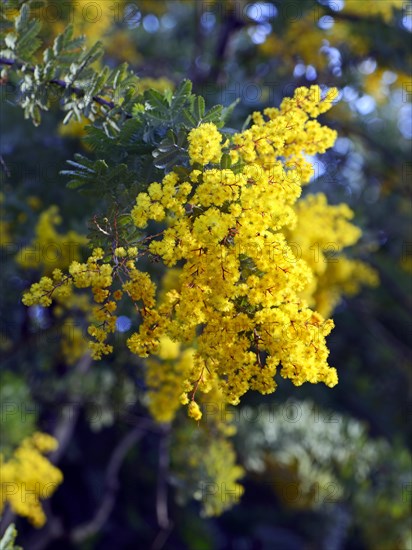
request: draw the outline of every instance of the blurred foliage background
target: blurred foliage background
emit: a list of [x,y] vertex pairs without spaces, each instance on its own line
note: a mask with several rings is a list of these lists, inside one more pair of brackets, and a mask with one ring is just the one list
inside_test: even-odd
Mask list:
[[[35,429],[54,434],[61,444],[51,457],[64,474],[64,481],[43,506],[49,521],[39,530],[24,519],[14,518],[6,506],[2,520],[3,527],[16,520],[19,544],[28,549],[185,548],[371,550],[411,549],[412,428],[411,357],[411,273],[412,269],[411,184],[412,92],[411,59],[412,3],[400,0],[320,0],[249,2],[240,0],[212,1],[55,1],[37,2],[36,17],[43,22],[43,39],[48,43],[72,21],[76,34],[85,33],[89,46],[102,39],[106,49],[105,63],[113,67],[126,60],[140,78],[142,88],[172,89],[184,78],[189,78],[210,107],[239,100],[229,125],[238,128],[253,111],[277,105],[298,86],[315,84],[339,87],[340,101],[324,118],[340,135],[333,149],[315,161],[315,176],[307,191],[323,191],[332,204],[348,202],[364,235],[353,253],[376,267],[381,285],[341,299],[333,315],[336,327],[328,341],[331,351],[330,363],[338,369],[340,383],[335,388],[307,385],[297,388],[282,380],[274,395],[247,394],[236,410],[226,411],[215,403],[205,403],[205,422],[210,425],[223,414],[236,426],[235,447],[239,463],[245,470],[241,502],[217,517],[202,517],[217,501],[223,511],[231,502],[231,470],[224,467],[230,451],[212,429],[204,432],[179,416],[174,433],[147,420],[141,361],[119,346],[115,355],[89,368],[84,358],[70,365],[60,341],[65,337],[75,347],[76,329],[53,323],[45,310],[23,307],[20,294],[54,264],[63,266],[81,247],[94,200],[68,189],[59,173],[75,152],[87,151],[82,123],[71,122],[64,126],[57,106],[45,116],[40,128],[35,128],[13,104],[13,84],[1,80],[1,285],[1,451],[7,457]],[[32,241],[40,222],[47,226],[48,241]],[[159,506],[165,493],[169,504],[167,519]],[[126,318],[117,335],[120,342],[129,328]],[[210,447],[206,457],[201,454],[202,445]]]

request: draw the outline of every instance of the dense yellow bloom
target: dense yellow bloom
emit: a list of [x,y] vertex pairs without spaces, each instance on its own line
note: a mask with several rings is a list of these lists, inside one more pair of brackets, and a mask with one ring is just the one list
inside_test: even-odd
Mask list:
[[[141,357],[146,357],[147,404],[153,417],[162,422],[171,422],[181,405],[188,405],[188,415],[198,421],[202,416],[202,396],[218,389],[225,404],[238,404],[241,396],[251,389],[267,395],[275,390],[277,372],[297,385],[322,382],[331,387],[337,383],[337,371],[329,366],[326,339],[334,325],[327,317],[342,294],[356,292],[362,282],[371,282],[375,275],[366,265],[341,256],[341,250],[359,240],[360,232],[350,221],[353,215],[347,205],[329,206],[322,194],[299,201],[303,185],[309,182],[314,169],[306,156],[325,152],[334,142],[337,133],[314,120],[330,108],[337,95],[337,89],[323,91],[317,86],[297,89],[293,97],[284,99],[279,108],[268,108],[262,113],[254,113],[251,127],[226,139],[214,124],[202,124],[188,134],[191,171],[166,174],[160,182],[154,182],[138,195],[130,216],[137,227],[144,231],[150,221],[161,226],[130,249],[117,244],[110,255],[96,248],[86,263],[72,262],[67,277],[58,270],[34,284],[24,298],[25,305],[50,305],[53,299],[60,303],[72,301],[74,288],[91,288],[94,301],[88,332],[94,340],[90,344],[93,358],[98,359],[112,350],[107,338],[115,329],[117,304],[127,295],[136,310],[135,330],[126,342],[130,350]],[[168,267],[160,292],[149,274],[137,268],[139,258],[148,253]],[[230,154],[232,166],[224,169],[216,166],[223,152]],[[331,242],[339,254],[339,264],[328,263]]]
[[[281,230],[296,225],[296,214],[292,206],[300,196],[301,185],[309,181],[312,171],[302,153],[323,152],[333,144],[337,133],[319,125],[313,118],[329,109],[337,93],[334,89],[323,95],[316,85],[309,89],[299,88],[293,98],[285,99],[279,109],[267,109],[263,116],[255,113],[253,126],[240,134],[235,134],[229,148],[235,151],[243,167],[235,172],[215,168],[193,171],[185,182],[175,173],[168,174],[161,183],[151,183],[147,193],[139,194],[132,216],[137,226],[144,228],[149,220],[168,219],[168,226],[159,238],[149,243],[149,252],[159,256],[169,266],[184,261],[177,287],[167,293],[153,315],[155,329],[150,332],[149,346],[155,354],[160,344],[155,332],[182,342],[193,342],[199,325],[203,329],[198,337],[193,372],[182,384],[188,387],[183,390],[182,403],[189,403],[189,415],[200,419],[200,411],[193,397],[196,391],[208,390],[207,377],[217,377],[228,402],[235,404],[249,388],[268,394],[275,389],[274,375],[280,362],[282,366],[281,374],[299,385],[306,381],[315,382],[322,381],[331,386],[337,383],[336,371],[328,366],[325,338],[334,324],[311,310],[300,296],[314,275],[306,262],[296,257]],[[129,347],[140,355],[149,352],[143,341],[149,334],[141,331],[129,340]],[[204,132],[192,133],[190,144],[193,149],[204,144]],[[197,215],[187,215],[186,203],[197,209]],[[287,161],[276,160],[283,156]]]
[[[97,305],[92,308],[90,318],[92,322],[88,329],[89,334],[96,340],[89,343],[93,359],[101,359],[102,355],[110,353],[114,349],[105,342],[109,334],[115,332],[116,322],[115,310],[117,306],[115,301],[111,300],[111,291],[107,289],[113,284],[113,267],[106,263],[102,263],[103,253],[102,249],[95,249],[86,263],[72,262],[69,269],[69,274],[65,276],[59,269],[55,269],[50,277],[42,277],[39,283],[34,283],[29,290],[23,297],[23,303],[28,306],[38,304],[46,307],[51,305],[53,299],[60,303],[73,302],[73,287],[81,289],[86,288],[91,288],[94,299]],[[77,350],[70,355],[70,363],[78,358],[83,348],[82,342],[83,338],[80,332],[68,326],[63,328],[67,332],[66,336],[70,336],[64,345],[63,352],[67,357],[67,346],[71,345],[70,338],[75,336]]]
[[23,441],[10,458],[6,460],[0,453],[1,482],[0,487],[0,514],[3,510],[5,505],[9,504],[13,512],[28,519],[36,527],[40,527],[45,524],[46,518],[39,500],[50,497],[61,483],[63,478],[61,471],[57,468],[43,455],[57,448],[57,440],[47,434],[38,432]]
[[205,123],[194,129],[188,135],[189,146],[188,150],[191,164],[197,163],[203,165],[210,163],[219,163],[221,156],[221,146],[222,136],[216,126],[212,123]]

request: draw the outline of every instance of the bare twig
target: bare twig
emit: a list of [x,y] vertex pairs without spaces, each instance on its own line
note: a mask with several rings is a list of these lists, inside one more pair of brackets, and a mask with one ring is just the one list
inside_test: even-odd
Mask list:
[[166,529],[169,525],[167,498],[167,482],[169,463],[169,456],[170,434],[169,428],[166,428],[159,441],[159,460],[158,477],[156,499],[156,511],[158,524],[162,529]]
[[156,512],[157,520],[160,530],[155,539],[152,545],[152,550],[161,550],[163,547],[173,528],[173,524],[169,518],[168,511],[168,480],[169,472],[170,438],[170,425],[163,426],[163,428],[159,443],[159,455],[158,472],[156,496]]
[[54,516],[51,510],[51,502],[46,500],[42,505],[47,518],[46,526],[40,531],[35,533],[29,538],[27,542],[24,542],[24,548],[30,548],[30,550],[44,550],[55,540],[61,538],[64,534],[64,529],[62,521],[58,517]]
[[77,543],[81,542],[99,531],[104,525],[113,510],[119,485],[118,475],[122,464],[127,454],[131,448],[145,433],[150,421],[145,422],[142,418],[141,423],[130,431],[120,442],[111,456],[106,470],[105,481],[105,489],[103,497],[100,504],[91,520],[75,528],[70,534],[70,539]]
[[234,10],[229,9],[220,28],[214,58],[215,62],[211,69],[210,73],[206,78],[221,83],[224,65],[227,59],[227,54],[230,42],[234,33],[246,26],[246,23],[238,18]]
[[[57,464],[63,455],[72,437],[82,404],[81,399],[71,404],[70,410],[70,414],[62,415],[63,417],[57,425],[54,431],[53,436],[58,440],[58,448],[49,456],[52,463]],[[79,376],[83,376],[90,367],[92,360],[90,355],[86,355],[81,358],[76,367],[76,372]]]
[[44,550],[53,541],[63,539],[68,539],[75,543],[80,543],[101,530],[113,509],[116,501],[116,496],[119,485],[118,477],[119,471],[127,454],[133,445],[146,433],[157,428],[151,420],[147,418],[140,418],[138,423],[120,442],[115,448],[110,458],[106,469],[104,485],[104,494],[91,520],[75,528],[69,532],[65,531],[64,527],[60,519],[52,514],[49,500],[45,501],[43,505],[47,518],[47,522],[45,528],[40,532],[32,536],[27,542],[26,547],[32,550]]

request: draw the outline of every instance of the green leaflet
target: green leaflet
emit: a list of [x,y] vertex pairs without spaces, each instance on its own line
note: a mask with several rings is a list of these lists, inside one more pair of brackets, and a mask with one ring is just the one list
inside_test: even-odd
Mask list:
[[0,541],[0,550],[23,550],[22,547],[15,545],[15,539],[17,535],[17,532],[14,524],[10,524],[6,530],[3,536]]

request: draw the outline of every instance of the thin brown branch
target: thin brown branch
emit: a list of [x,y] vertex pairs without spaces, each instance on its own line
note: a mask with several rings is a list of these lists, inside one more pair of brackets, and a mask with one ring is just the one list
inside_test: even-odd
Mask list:
[[170,449],[170,425],[165,425],[160,436],[159,447],[159,453],[158,472],[156,496],[156,512],[157,520],[160,530],[153,543],[151,550],[161,550],[164,546],[173,528],[173,522],[170,520],[168,512],[168,481],[169,471]]
[[83,541],[101,530],[113,510],[116,501],[116,497],[119,486],[119,482],[118,477],[120,469],[126,456],[129,451],[144,434],[147,428],[153,426],[149,420],[142,419],[139,425],[133,428],[120,442],[112,454],[106,470],[105,481],[105,490],[101,501],[91,520],[75,528],[70,534],[70,539],[77,544]]
[[[68,445],[72,437],[77,420],[79,415],[82,402],[79,400],[71,404],[70,410],[70,414],[63,415],[60,421],[55,428],[53,435],[58,440],[58,447],[54,452],[50,454],[50,461],[55,464],[58,463],[65,452]],[[75,371],[78,376],[81,377],[87,372],[92,362],[91,356],[87,354],[81,358],[77,364]]]
[[209,77],[213,81],[220,82],[222,76],[224,65],[227,60],[227,54],[229,45],[233,34],[239,30],[244,26],[244,23],[237,18],[234,13],[230,11],[222,25],[218,40],[214,59],[216,60]]
[[168,528],[170,522],[168,516],[167,491],[167,483],[169,464],[170,429],[168,426],[162,434],[159,443],[159,456],[158,479],[156,497],[156,512],[158,524],[162,529]]

